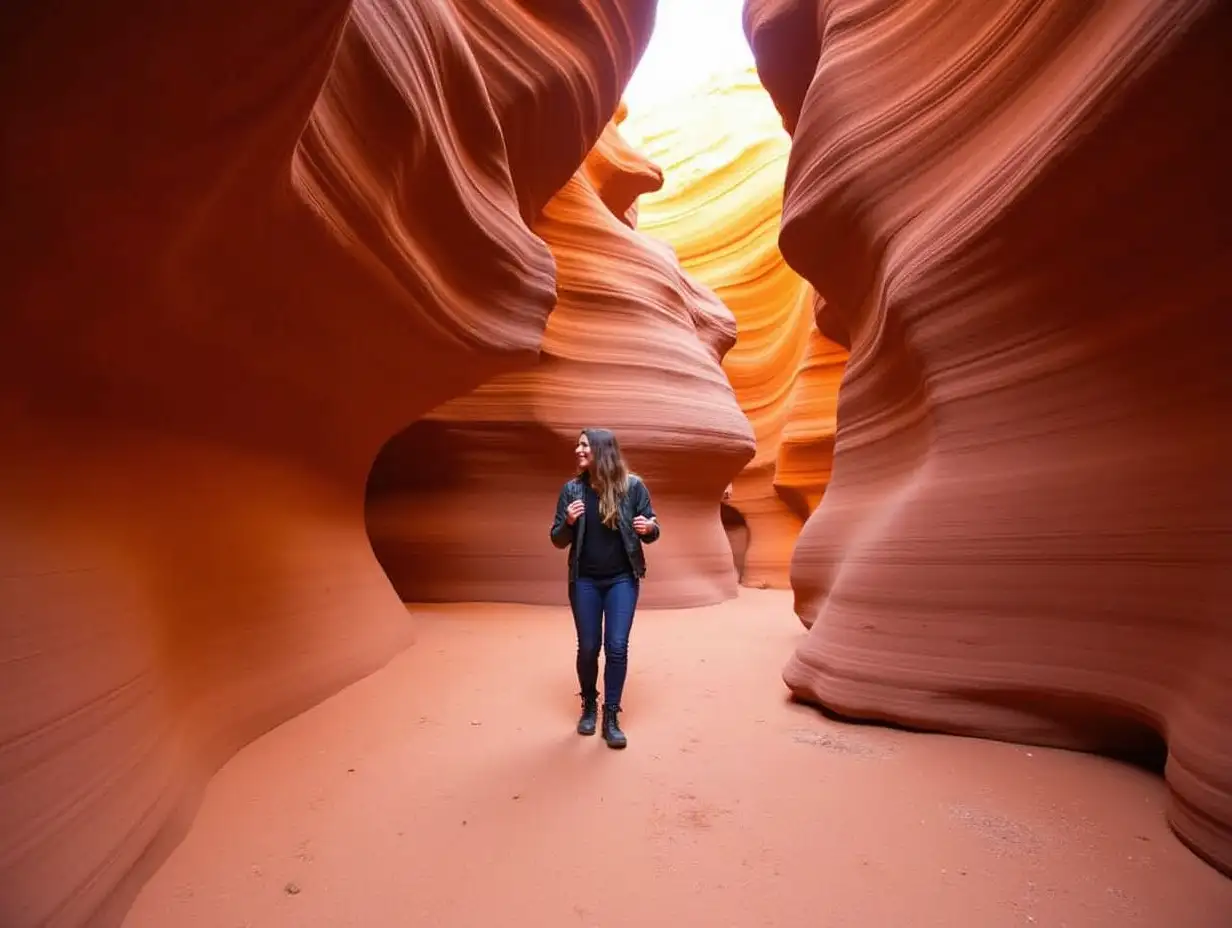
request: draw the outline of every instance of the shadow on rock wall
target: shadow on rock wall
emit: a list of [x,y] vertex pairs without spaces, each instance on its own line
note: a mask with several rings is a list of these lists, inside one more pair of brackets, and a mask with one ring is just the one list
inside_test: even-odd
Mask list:
[[743,582],[745,578],[745,570],[750,540],[750,530],[747,520],[740,511],[726,502],[720,505],[720,517],[731,549],[733,562],[739,582]]

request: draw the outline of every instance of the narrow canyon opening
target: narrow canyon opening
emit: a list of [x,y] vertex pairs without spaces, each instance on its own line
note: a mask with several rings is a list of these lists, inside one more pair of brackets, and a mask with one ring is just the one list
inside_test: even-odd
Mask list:
[[[1230,493],[1232,98],[1228,93],[1232,5],[1206,0],[1084,5],[1067,0],[279,0],[251,5],[190,2],[160,6],[17,4],[0,12],[0,75],[9,123],[0,297],[0,923],[9,928],[532,924],[537,926],[1014,924],[1218,928],[1232,924],[1232,497]],[[632,475],[607,551],[625,573],[586,576],[638,596],[626,642],[607,616],[597,685],[607,702],[609,648],[629,661],[616,739],[609,710],[586,737],[568,559],[586,524],[548,538],[558,498],[592,504],[573,453],[582,427],[611,428]]]

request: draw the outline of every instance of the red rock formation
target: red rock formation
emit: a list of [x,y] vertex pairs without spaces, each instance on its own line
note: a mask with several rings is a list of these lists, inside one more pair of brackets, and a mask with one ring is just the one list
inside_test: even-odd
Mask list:
[[718,516],[719,494],[754,453],[753,433],[719,364],[736,339],[735,318],[717,298],[683,272],[669,247],[632,229],[631,208],[637,197],[663,183],[658,169],[624,143],[613,121],[574,177],[547,205],[534,229],[550,247],[557,265],[558,303],[548,322],[539,365],[494,379],[466,396],[447,402],[387,445],[372,473],[368,507],[369,531],[380,562],[406,601],[484,600],[558,604],[567,602],[565,554],[550,545],[547,534],[561,484],[573,474],[572,452],[580,427],[597,424],[615,429],[632,467],[646,479],[664,532],[648,554],[648,571],[640,602],[651,607],[694,606],[734,597],[737,584],[731,552]]
[[[788,409],[779,445],[774,476],[774,486],[780,496],[805,520],[819,505],[830,479],[836,426],[837,399],[847,354],[845,349],[815,330],[811,334],[804,359],[794,378],[788,400]],[[816,311],[820,315],[824,304],[816,300]]]
[[1232,567],[1230,467],[1232,242],[1227,233],[1232,206],[1232,99],[1226,94],[1232,7],[1214,2],[1097,4],[971,0],[892,3],[749,0],[746,24],[765,78],[794,134],[780,244],[787,260],[817,287],[850,334],[852,351],[842,386],[833,481],[801,537],[792,569],[798,609],[814,626],[784,675],[794,693],[849,715],[954,732],[1115,753],[1135,753],[1167,739],[1172,826],[1186,843],[1225,872],[1232,872]]
[[[742,565],[740,580],[747,586],[788,588],[792,549],[809,511],[791,507],[776,489],[776,466],[794,382],[803,363],[813,327],[813,289],[785,264],[777,245],[784,175],[791,144],[773,104],[751,66],[717,72],[690,92],[649,105],[631,117],[628,132],[667,173],[663,187],[643,199],[641,206],[642,230],[671,244],[685,270],[711,289],[735,315],[738,333],[736,345],[722,363],[756,436],[757,453],[733,481],[730,507],[738,511],[743,537],[733,539],[734,552]],[[819,473],[828,473],[829,460],[816,462]]]
[[[20,4],[4,11],[0,77],[7,122],[3,166],[6,238],[0,251],[0,514],[0,922],[6,926],[116,924],[137,888],[184,831],[205,780],[242,743],[382,663],[408,640],[406,614],[372,554],[364,527],[363,492],[369,465],[387,438],[426,411],[502,369],[534,361],[555,293],[551,257],[519,216],[550,196],[594,142],[649,35],[652,0],[461,4],[412,0],[325,0],[223,5],[190,0],[160,5]],[[506,156],[514,125],[532,134]]]

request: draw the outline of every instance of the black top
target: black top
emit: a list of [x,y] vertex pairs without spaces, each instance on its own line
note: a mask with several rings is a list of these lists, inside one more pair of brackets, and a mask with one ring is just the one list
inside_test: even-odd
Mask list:
[[620,532],[603,524],[600,514],[598,495],[588,483],[584,488],[585,511],[581,552],[578,567],[578,575],[592,579],[607,579],[631,572],[631,567]]

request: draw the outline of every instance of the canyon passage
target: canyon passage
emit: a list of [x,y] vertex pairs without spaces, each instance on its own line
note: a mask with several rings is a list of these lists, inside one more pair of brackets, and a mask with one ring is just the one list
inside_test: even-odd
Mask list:
[[[2,11],[0,74],[7,114],[0,331],[0,925],[10,926],[465,924],[492,919],[540,925],[1232,925],[1232,464],[1232,240],[1231,5],[1207,0],[1080,5],[1066,0],[278,0],[260,5],[187,0],[175,5],[16,3]],[[552,510],[582,426],[613,428],[661,517],[631,637],[623,753],[580,737],[564,554],[547,540]]]

